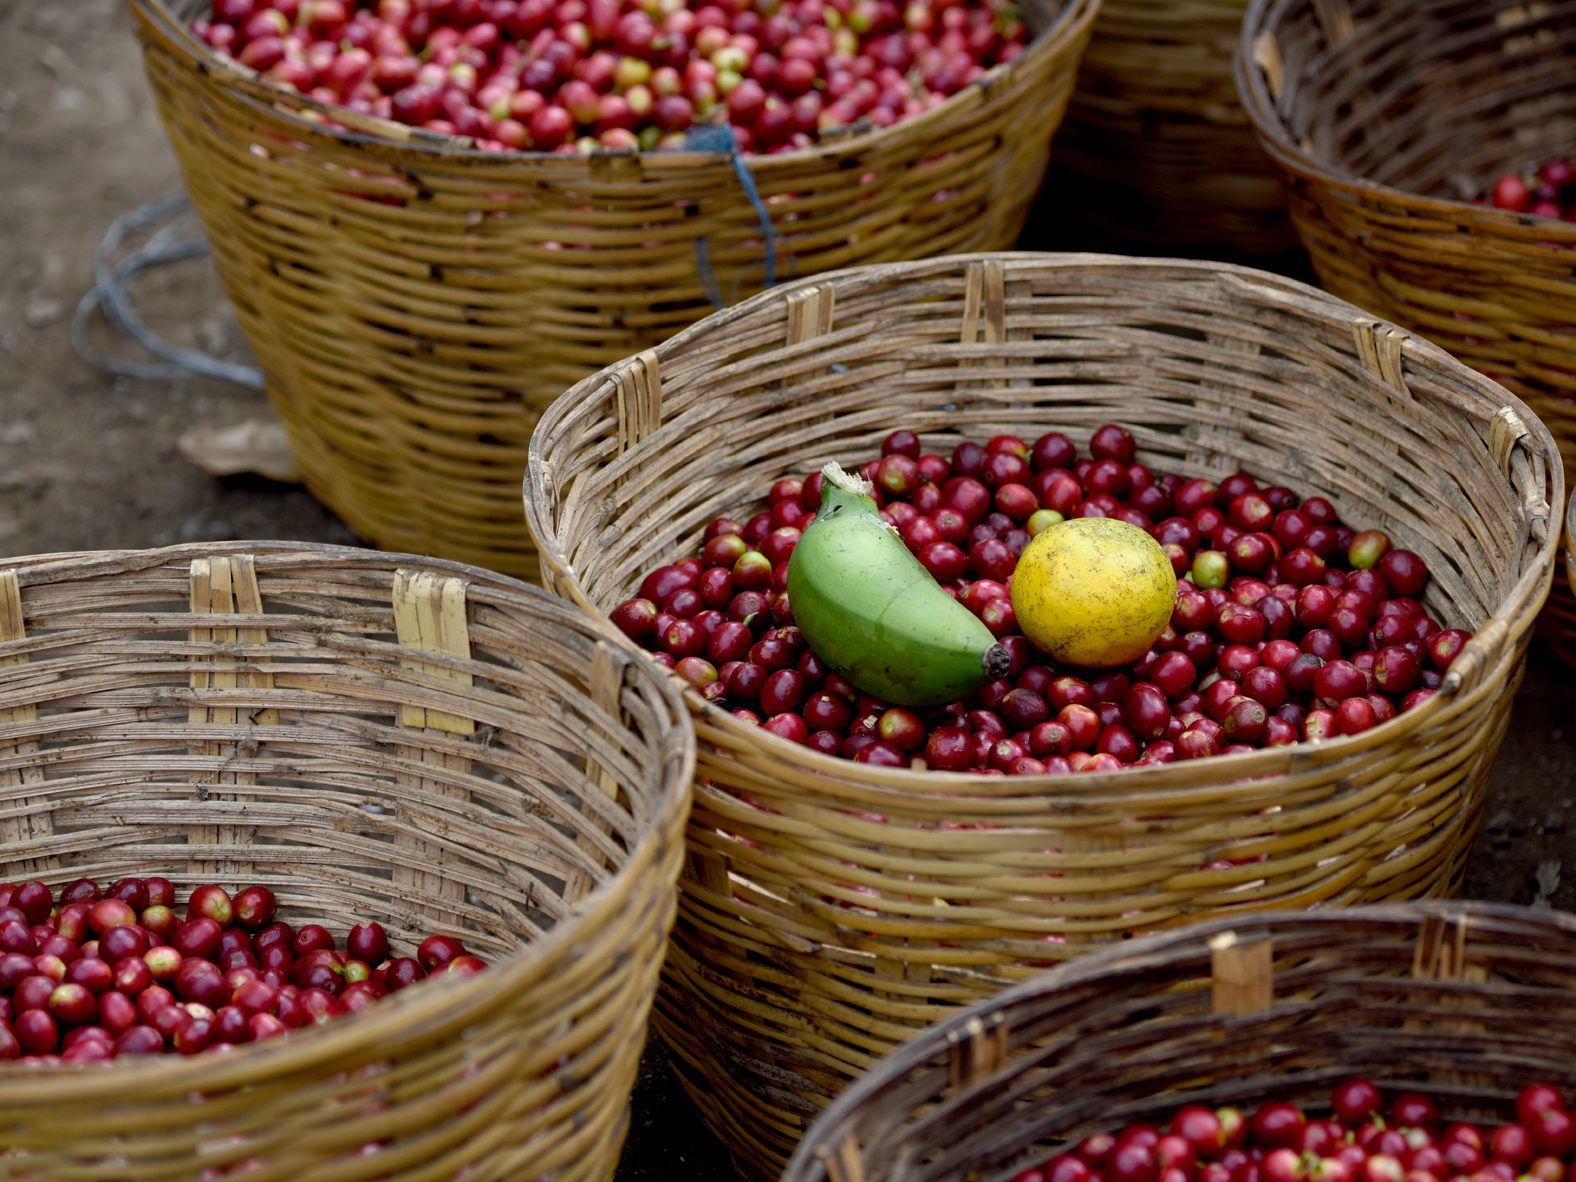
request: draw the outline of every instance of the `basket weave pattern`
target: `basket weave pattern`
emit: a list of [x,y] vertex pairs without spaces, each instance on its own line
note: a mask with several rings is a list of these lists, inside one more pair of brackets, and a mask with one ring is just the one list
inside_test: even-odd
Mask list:
[[1088,1134],[1136,1122],[1162,1122],[1183,1104],[1251,1106],[1279,1098],[1327,1111],[1331,1089],[1344,1079],[1365,1075],[1396,1092],[1420,1087],[1440,1101],[1446,1119],[1505,1120],[1520,1089],[1533,1080],[1576,1087],[1576,920],[1559,913],[1499,905],[1426,903],[1368,907],[1340,912],[1269,915],[1218,921],[1137,942],[1049,972],[929,1029],[848,1090],[808,1134],[782,1182],[939,1182],[944,1179],[1001,1179]]
[[231,543],[20,560],[0,570],[0,858],[8,878],[37,877],[56,887],[74,879],[166,874],[183,894],[198,882],[265,883],[279,894],[281,919],[345,927],[375,917],[405,951],[429,931],[453,931],[492,966],[471,980],[430,980],[331,1023],[221,1055],[123,1060],[105,1069],[30,1070],[0,1063],[1,1176],[59,1181],[192,1182],[198,1168],[260,1163],[247,1179],[612,1178],[671,916],[694,754],[679,695],[582,615],[539,592],[474,568],[326,546]]
[[[203,7],[200,0],[130,0],[156,101],[230,298],[261,365],[308,487],[362,536],[383,548],[432,553],[526,576],[536,572],[529,539],[519,522],[519,491],[530,431],[553,397],[598,368],[650,346],[709,311],[697,239],[725,303],[759,290],[764,280],[762,227],[727,155],[688,153],[495,156],[397,125],[334,111],[351,132],[338,133],[309,120],[326,108],[268,87],[195,41],[181,23]],[[779,277],[954,251],[1008,248],[1016,239],[1041,181],[1099,0],[1030,0],[1027,16],[1040,32],[1026,52],[934,110],[895,126],[749,162],[776,232]]]
[[994,255],[860,269],[766,293],[575,387],[549,411],[533,440],[526,509],[551,590],[605,614],[653,567],[692,551],[710,518],[747,512],[778,478],[870,458],[893,427],[917,430],[927,451],[947,452],[959,439],[1065,430],[1082,447],[1103,421],[1129,426],[1145,464],[1214,479],[1240,467],[1333,497],[1345,521],[1384,527],[1431,565],[1430,612],[1478,632],[1436,700],[1360,737],[1116,774],[1004,779],[881,769],[813,754],[689,697],[699,736],[697,786],[676,934],[656,1019],[706,1117],[749,1177],[774,1177],[805,1125],[849,1079],[934,1019],[1040,967],[1106,942],[1224,910],[1354,903],[1453,892],[1475,830],[1533,618],[1548,592],[1564,488],[1553,441],[1517,401],[1432,346],[1303,285],[1244,268],[1090,256]]
[[[1576,1],[1396,4],[1380,0],[1253,0],[1243,27],[1237,74],[1243,105],[1288,188],[1293,221],[1328,291],[1424,335],[1522,396],[1548,425],[1564,453],[1568,480],[1576,475],[1576,225],[1472,206],[1503,171],[1567,152],[1576,138]],[[1576,664],[1576,599],[1562,585],[1545,620],[1550,639]]]
[[1162,250],[1224,248],[1239,253],[1265,255],[1289,250],[1297,241],[1287,218],[1283,191],[1237,101],[1230,66],[1246,0],[1104,0],[1058,144],[1058,164],[1094,184],[1078,203],[1077,213],[1128,239]]

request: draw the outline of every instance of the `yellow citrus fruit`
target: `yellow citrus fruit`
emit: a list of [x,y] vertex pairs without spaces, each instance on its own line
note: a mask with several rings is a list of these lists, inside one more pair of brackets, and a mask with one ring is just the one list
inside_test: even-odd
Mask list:
[[1171,621],[1177,593],[1177,581],[1170,560],[1155,539],[1138,527],[1109,518],[1076,518],[1053,525],[1034,536],[1021,555],[1011,580],[1011,599],[1020,629],[1034,644],[1065,664],[1104,669],[1125,664],[1143,655]]

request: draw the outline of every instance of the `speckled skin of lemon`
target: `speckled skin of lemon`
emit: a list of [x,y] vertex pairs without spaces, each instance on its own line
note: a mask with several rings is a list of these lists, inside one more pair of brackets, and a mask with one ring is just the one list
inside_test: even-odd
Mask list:
[[787,589],[795,621],[815,654],[859,689],[900,706],[928,706],[955,700],[982,686],[1007,657],[985,625],[966,608],[951,598],[909,551],[897,534],[883,522],[871,497],[827,483],[816,517],[798,541],[788,562]]
[[1033,538],[1020,557],[1009,588],[1019,628],[1035,645],[1064,664],[1092,668],[1107,668],[1125,664],[1142,656],[1171,621],[1178,584],[1171,563],[1158,543],[1143,529],[1108,518],[1076,518],[1052,526]]

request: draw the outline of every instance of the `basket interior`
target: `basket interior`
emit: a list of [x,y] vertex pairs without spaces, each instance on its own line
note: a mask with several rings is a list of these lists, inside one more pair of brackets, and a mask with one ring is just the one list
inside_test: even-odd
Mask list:
[[457,932],[483,958],[502,957],[543,934],[625,865],[675,789],[674,725],[649,677],[642,676],[562,605],[474,570],[322,548],[270,551],[233,545],[24,563],[0,575],[0,859],[7,879],[39,878],[50,884],[162,874],[184,889],[201,882],[270,885],[281,898],[280,916],[294,923],[321,922],[337,933],[369,917],[383,922],[401,955],[432,930]]
[[533,512],[547,516],[580,592],[603,612],[617,604],[649,569],[693,551],[709,519],[752,511],[776,479],[876,456],[883,436],[898,426],[918,431],[926,450],[946,453],[962,438],[1064,431],[1083,449],[1099,424],[1116,421],[1133,431],[1143,461],[1159,469],[1215,479],[1240,469],[1307,495],[1326,494],[1353,528],[1382,528],[1426,559],[1433,574],[1427,604],[1436,617],[1473,629],[1505,609],[1509,590],[1533,567],[1547,562],[1549,500],[1555,495],[1548,440],[1529,435],[1500,469],[1490,445],[1496,413],[1515,400],[1438,353],[1297,284],[1255,272],[1212,265],[1076,256],[1001,256],[847,275],[776,298],[759,298],[688,331],[650,355],[588,381],[558,404],[533,443]]
[[1480,197],[1499,174],[1569,152],[1576,139],[1576,88],[1569,82],[1576,65],[1576,4],[1566,0],[1450,0],[1446,2],[1397,4],[1379,0],[1274,0],[1262,26],[1272,32],[1286,75],[1276,102],[1289,139],[1328,167],[1409,192],[1460,200]]
[[1535,1079],[1575,1085],[1576,924],[1565,917],[1510,907],[1472,904],[1376,907],[1338,913],[1248,917],[1149,940],[1063,968],[948,1021],[895,1053],[846,1094],[810,1134],[787,1180],[848,1179],[835,1157],[851,1140],[869,1179],[1003,1179],[1082,1137],[1136,1122],[1162,1122],[1184,1104],[1231,1105],[1248,1110],[1269,1099],[1288,1099],[1326,1112],[1332,1086],[1353,1076],[1368,1075],[1394,1093],[1418,1087],[1439,1100],[1447,1118],[1503,1118],[1519,1089]]

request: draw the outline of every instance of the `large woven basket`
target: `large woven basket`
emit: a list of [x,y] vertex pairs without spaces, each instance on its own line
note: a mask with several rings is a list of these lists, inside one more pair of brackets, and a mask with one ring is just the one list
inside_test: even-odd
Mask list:
[[235,543],[15,560],[0,570],[0,877],[51,883],[162,873],[184,890],[202,881],[273,886],[285,919],[345,927],[376,917],[399,949],[437,929],[456,933],[491,966],[471,980],[431,980],[331,1023],[220,1055],[122,1060],[107,1066],[31,1069],[0,1063],[0,1176],[64,1182],[193,1182],[246,1162],[247,1179],[608,1179],[613,1175],[671,916],[693,765],[693,736],[677,693],[581,614],[535,590],[474,568],[359,550],[283,543]]
[[808,1133],[782,1182],[925,1182],[962,1179],[1001,1180],[1083,1136],[1134,1122],[1163,1121],[1182,1104],[1253,1106],[1281,1098],[1327,1112],[1331,1088],[1346,1079],[1365,1075],[1390,1091],[1421,1088],[1439,1101],[1446,1119],[1507,1120],[1519,1090],[1532,1081],[1551,1081],[1569,1095],[1576,1082],[1576,919],[1564,914],[1503,905],[1426,903],[1365,907],[1341,912],[1273,914],[1212,922],[1145,939],[1059,968],[941,1022],[896,1052],[848,1090]]
[[1231,62],[1247,0],[1104,0],[1058,143],[1057,168],[1076,175],[1081,182],[1055,186],[1049,194],[1070,216],[1094,222],[1111,235],[1164,252],[1215,250],[1242,255],[1274,255],[1296,247],[1281,187],[1238,102],[1232,82]]
[[545,416],[532,445],[526,508],[549,588],[601,615],[628,595],[646,571],[693,549],[711,517],[750,510],[777,478],[877,455],[881,438],[899,425],[918,431],[928,452],[1004,431],[1064,430],[1082,446],[1103,421],[1129,425],[1146,464],[1215,478],[1240,466],[1333,496],[1345,520],[1384,526],[1430,562],[1433,614],[1479,630],[1437,700],[1357,738],[1117,774],[1003,779],[880,769],[817,755],[690,698],[698,729],[698,784],[676,934],[657,1020],[704,1115],[750,1177],[773,1177],[809,1120],[846,1082],[926,1024],[1040,966],[1113,940],[1225,909],[1341,904],[1452,892],[1473,837],[1533,618],[1549,589],[1563,493],[1556,450],[1545,429],[1515,398],[1430,345],[1306,286],[1246,268],[1109,257],[1007,254],[859,269],[765,293],[573,388]]
[[[1292,217],[1324,287],[1344,299],[1428,337],[1521,395],[1545,421],[1564,452],[1568,481],[1576,472],[1576,225],[1471,205],[1502,172],[1571,150],[1576,134],[1576,0],[1392,3],[1381,0],[1253,0],[1245,20],[1236,70],[1242,104],[1288,188]],[[1562,585],[1545,620],[1551,640],[1576,662],[1576,599]]]
[[[727,303],[759,290],[764,280],[763,228],[728,155],[681,152],[498,156],[386,122],[334,110],[343,133],[311,120],[328,107],[273,89],[196,41],[181,22],[203,10],[206,0],[130,0],[156,101],[216,260],[309,488],[363,537],[383,548],[432,553],[525,576],[536,573],[530,540],[520,523],[519,492],[530,431],[553,397],[598,368],[652,345],[711,310],[704,272]],[[1039,33],[1027,51],[926,114],[886,129],[856,132],[809,150],[748,160],[775,231],[778,276],[796,276],[861,263],[1012,246],[1038,190],[1099,0],[1029,0],[1025,16]]]

